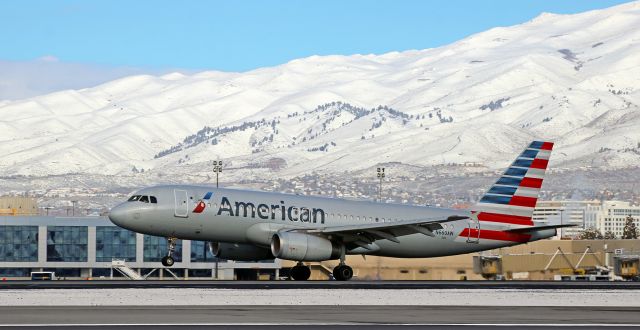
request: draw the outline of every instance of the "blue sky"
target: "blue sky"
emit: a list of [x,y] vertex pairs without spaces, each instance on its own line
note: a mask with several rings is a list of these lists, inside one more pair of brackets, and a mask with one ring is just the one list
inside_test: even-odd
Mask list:
[[[132,71],[208,70],[241,71],[284,63],[293,59],[312,55],[385,53],[391,51],[437,47],[496,26],[509,26],[527,21],[543,12],[572,13],[607,7],[629,1],[615,0],[442,0],[318,0],[188,1],[84,1],[23,0],[19,1],[0,1],[0,59],[5,65],[31,61],[93,67],[108,73],[110,68],[128,68]],[[0,65],[0,76],[4,73]]]

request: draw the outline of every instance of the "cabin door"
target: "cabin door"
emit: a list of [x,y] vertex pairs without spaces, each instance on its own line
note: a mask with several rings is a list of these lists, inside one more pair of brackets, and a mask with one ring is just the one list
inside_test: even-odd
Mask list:
[[175,217],[179,217],[186,218],[188,217],[189,206],[188,199],[188,192],[185,190],[180,190],[176,189],[174,190],[175,202],[175,211],[174,213]]
[[480,235],[480,225],[479,220],[478,220],[476,215],[474,215],[468,219],[468,223],[467,238],[466,242],[469,243],[479,243]]

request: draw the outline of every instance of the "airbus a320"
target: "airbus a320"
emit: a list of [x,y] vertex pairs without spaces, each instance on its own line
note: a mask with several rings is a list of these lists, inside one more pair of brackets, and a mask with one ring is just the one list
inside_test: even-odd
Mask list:
[[534,141],[528,145],[497,181],[470,210],[451,209],[401,204],[394,204],[221,188],[198,185],[169,185],[149,187],[137,191],[125,202],[112,209],[108,218],[116,225],[139,233],[167,237],[168,251],[161,263],[167,268],[174,264],[173,254],[178,239],[207,241],[212,252],[216,257],[241,261],[253,261],[277,258],[298,262],[289,272],[293,280],[307,280],[311,275],[310,269],[304,262],[339,260],[339,264],[332,270],[335,280],[350,280],[353,276],[353,269],[345,263],[345,255],[369,255],[404,258],[434,257],[469,253],[526,243],[555,236],[557,228],[567,225],[532,222],[532,216],[553,146],[551,142]]

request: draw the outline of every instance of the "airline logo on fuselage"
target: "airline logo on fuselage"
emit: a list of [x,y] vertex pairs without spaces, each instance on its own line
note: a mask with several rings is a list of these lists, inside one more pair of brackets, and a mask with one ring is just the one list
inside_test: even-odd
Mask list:
[[206,202],[209,201],[213,194],[213,192],[207,192],[202,199],[199,200],[192,212],[195,213],[201,213],[205,210],[206,206]]
[[287,206],[283,200],[278,204],[272,204],[270,205],[262,203],[257,204],[250,202],[235,202],[232,204],[227,197],[223,196],[218,210],[216,215],[221,215],[250,218],[256,218],[264,220],[277,220],[299,222],[320,223],[325,224],[325,214],[324,209],[293,206]]

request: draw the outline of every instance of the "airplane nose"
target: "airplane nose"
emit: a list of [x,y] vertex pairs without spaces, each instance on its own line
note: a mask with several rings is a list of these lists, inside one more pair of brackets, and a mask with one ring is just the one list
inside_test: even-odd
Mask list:
[[125,206],[121,204],[111,209],[108,217],[109,217],[110,221],[116,225],[124,228],[124,224],[127,223],[130,218],[129,211],[128,213]]

